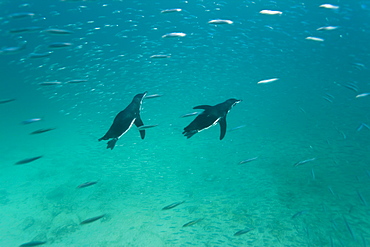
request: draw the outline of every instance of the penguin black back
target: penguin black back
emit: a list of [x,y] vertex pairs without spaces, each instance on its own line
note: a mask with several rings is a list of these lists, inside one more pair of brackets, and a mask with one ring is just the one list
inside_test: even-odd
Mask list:
[[188,138],[192,137],[193,135],[214,125],[218,123],[220,124],[220,140],[222,140],[226,133],[226,126],[227,128],[226,118],[227,114],[235,104],[240,102],[242,100],[233,99],[229,99],[224,102],[214,106],[206,105],[202,105],[194,107],[193,109],[203,109],[204,111],[195,118],[188,126],[184,128],[183,134]]
[[[140,113],[142,102],[147,92],[135,95],[131,103],[122,111],[117,114],[111,126],[105,135],[99,139],[99,141],[103,140],[107,140],[112,139],[108,143],[107,148],[113,149],[115,145],[119,138],[125,134],[132,126],[134,124],[139,127],[144,125],[140,115]],[[143,130],[139,130],[141,138],[144,139],[145,137],[145,129],[141,129]]]

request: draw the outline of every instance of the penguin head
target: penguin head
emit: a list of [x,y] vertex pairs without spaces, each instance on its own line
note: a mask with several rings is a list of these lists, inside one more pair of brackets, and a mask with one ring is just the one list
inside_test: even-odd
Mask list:
[[229,99],[225,102],[230,106],[230,108],[236,105],[236,104],[241,102],[242,100],[235,99],[231,98],[233,99]]

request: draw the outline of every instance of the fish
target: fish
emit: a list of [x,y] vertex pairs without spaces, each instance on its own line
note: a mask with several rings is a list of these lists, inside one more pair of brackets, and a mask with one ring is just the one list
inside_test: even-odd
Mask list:
[[163,210],[168,210],[176,207],[184,203],[186,201],[182,201],[180,202],[176,202],[166,206],[161,209]]
[[294,214],[294,215],[290,218],[293,219],[302,215],[309,213],[309,210],[303,210],[301,211],[300,211]]
[[330,4],[322,4],[318,7],[324,8],[331,9],[339,9],[339,6]]
[[270,10],[262,10],[258,13],[269,15],[282,15],[283,12],[282,11]]
[[19,19],[28,17],[32,17],[35,16],[35,13],[29,12],[21,12],[19,13],[15,13],[8,15],[9,18],[14,19]]
[[28,58],[41,58],[50,56],[53,52],[51,51],[43,53],[30,53],[28,56]]
[[44,32],[52,34],[72,34],[73,32],[68,30],[60,29],[46,29],[41,32]]
[[30,32],[42,30],[42,27],[34,26],[30,26],[32,27],[26,27],[14,29],[9,30],[9,33],[19,33]]
[[193,220],[183,225],[182,227],[186,227],[191,226],[203,220],[203,218],[198,219],[194,220]]
[[88,224],[96,221],[104,217],[105,217],[106,214],[102,214],[104,215],[101,215],[94,217],[84,220],[79,224],[81,225]]
[[243,128],[247,126],[248,125],[243,124],[245,125],[241,125],[228,130],[228,132],[230,132]]
[[10,47],[6,47],[0,50],[0,54],[13,54],[25,49],[27,44],[27,41],[24,41],[20,43],[19,46]]
[[259,84],[265,84],[273,82],[279,80],[279,78],[271,78],[273,79],[268,79],[262,80],[256,83]]
[[316,158],[310,158],[312,159],[308,159],[297,162],[293,165],[294,167],[305,164],[306,163],[316,160]]
[[198,115],[201,113],[199,112],[191,112],[193,113],[188,113],[181,116],[180,115],[181,118],[193,116]]
[[15,165],[19,165],[29,163],[39,159],[43,157],[42,155],[40,156],[38,156],[34,157],[21,160],[15,163]]
[[5,100],[0,100],[0,104],[3,104],[8,103],[16,100],[14,99],[3,99]]
[[163,96],[160,94],[153,94],[151,95],[146,95],[144,99],[148,99],[157,98]]
[[356,240],[356,238],[353,231],[350,226],[345,217],[343,215],[343,219],[347,228],[350,233],[351,237],[352,235],[353,240]]
[[344,85],[343,86],[357,93],[358,92],[358,88],[356,84],[352,83],[348,83]]
[[97,184],[98,181],[93,181],[91,182],[86,182],[77,186],[77,188],[83,188],[91,186],[95,184]]
[[19,247],[26,247],[37,246],[42,245],[48,243],[45,241],[30,241],[32,242],[28,242],[20,245]]
[[42,82],[37,85],[43,86],[47,86],[60,85],[63,83],[59,81],[50,81],[46,82]]
[[57,42],[49,44],[49,46],[47,47],[52,48],[62,48],[74,45],[72,43],[64,42]]
[[309,36],[304,39],[309,40],[320,42],[323,42],[325,40],[323,38],[311,36]]
[[159,55],[154,55],[150,56],[150,58],[155,59],[170,58],[171,56],[170,55],[166,55],[158,54]]
[[74,80],[70,80],[65,83],[69,83],[76,84],[79,83],[86,82],[89,80],[85,79],[72,79]]
[[356,98],[360,98],[365,97],[370,95],[370,93],[364,93],[356,95]]
[[169,13],[181,12],[183,10],[179,8],[174,8],[172,9],[166,9],[161,11],[162,14]]
[[29,134],[39,134],[47,132],[53,130],[57,129],[55,128],[48,128],[46,129],[40,129],[32,132]]
[[333,100],[331,98],[324,96],[321,97],[330,103],[333,103]]
[[144,125],[139,127],[138,126],[138,130],[141,130],[151,128],[158,126],[159,125]]
[[322,26],[324,27],[320,27],[315,30],[319,30],[317,31],[325,30],[333,30],[338,29],[338,26]]
[[40,118],[30,118],[32,119],[28,119],[21,122],[23,124],[29,124],[37,122],[43,120]]
[[162,36],[162,38],[166,38],[179,37],[185,37],[186,35],[186,33],[178,32],[174,32],[172,33],[168,33]]
[[235,233],[234,236],[239,236],[247,233],[253,230],[255,228],[245,228],[247,229],[240,230]]
[[315,180],[316,179],[314,170],[312,167],[311,171],[312,179]]
[[365,199],[362,195],[357,189],[356,191],[361,201],[364,205],[365,206],[367,207],[368,205],[367,201]]
[[219,19],[216,19],[208,21],[208,24],[233,24],[233,21],[229,20]]
[[241,164],[244,164],[255,160],[259,158],[258,157],[257,155],[256,157],[250,158],[239,162],[239,166]]

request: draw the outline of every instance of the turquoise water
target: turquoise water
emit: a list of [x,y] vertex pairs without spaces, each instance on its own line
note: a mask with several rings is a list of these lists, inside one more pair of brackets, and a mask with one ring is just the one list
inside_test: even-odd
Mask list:
[[[1,120],[0,206],[2,214],[0,222],[0,246],[16,246],[33,241],[46,241],[45,246],[118,246],[341,246],[368,246],[370,242],[369,205],[370,201],[369,110],[370,96],[355,97],[370,92],[369,73],[370,1],[331,1],[338,9],[318,7],[325,2],[315,1],[139,1],[4,1],[0,2],[0,100],[16,99],[10,102],[0,104]],[[135,95],[145,91],[162,96],[144,100],[141,113],[145,125],[159,125],[147,130],[143,141],[134,125],[119,141],[113,150],[106,149],[106,141],[98,142],[108,129],[117,113],[124,109]],[[243,99],[227,115],[228,130],[224,139],[219,141],[219,126],[214,126],[187,139],[180,133],[195,117],[180,118],[185,114],[194,112],[193,107],[199,105],[215,105],[231,98]],[[207,22],[214,19],[232,20],[233,24],[214,25]],[[55,49],[47,47],[54,42],[73,43],[67,47]],[[184,32],[186,37],[162,38],[166,33]],[[50,34],[47,29],[67,29],[71,34]],[[281,11],[282,15],[265,15],[259,13],[263,9]],[[15,165],[18,161],[43,155],[43,157],[30,163]],[[51,52],[50,56],[31,59],[28,54]],[[88,224],[79,225],[82,221],[100,215],[105,217]],[[24,27],[40,27],[35,31],[13,32]],[[166,205],[186,201],[170,210],[162,210]],[[94,181],[98,183],[84,188],[75,188],[81,184]],[[41,134],[29,134],[35,130],[56,128]],[[164,9],[181,8],[180,12],[160,13]],[[58,85],[41,86],[41,82],[60,81]],[[21,18],[14,18],[13,13],[33,13]],[[27,125],[20,122],[33,118],[41,120]],[[270,78],[280,78],[268,84],[256,83]],[[187,228],[182,225],[197,219],[203,219]],[[239,236],[233,235],[244,228],[251,231]],[[162,59],[149,58],[159,54],[170,56]],[[327,26],[338,27],[333,30],[315,30]],[[87,80],[80,83],[65,83],[76,79]],[[259,158],[243,164],[239,162],[255,157]],[[20,47],[19,51],[10,51],[9,47]],[[305,39],[308,37],[320,38],[324,41]],[[315,159],[296,166],[299,161]]]

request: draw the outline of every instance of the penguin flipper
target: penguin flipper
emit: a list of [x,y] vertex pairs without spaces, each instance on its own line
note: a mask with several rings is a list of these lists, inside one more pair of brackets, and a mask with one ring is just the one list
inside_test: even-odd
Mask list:
[[[138,118],[136,118],[135,122],[134,122],[137,128],[138,127],[143,126],[144,124],[141,118],[140,119],[140,115]],[[145,137],[145,129],[141,129],[143,130],[139,130],[141,138],[142,139],[146,138]]]
[[110,139],[112,140],[108,141],[107,145],[107,149],[111,148],[109,149],[113,150],[113,148],[114,148],[116,143],[118,140],[118,138],[113,138],[115,139]]
[[193,107],[193,109],[202,109],[206,110],[212,107],[213,106],[207,105],[201,105]]
[[220,139],[221,141],[224,137],[226,133],[227,124],[226,121],[226,117],[227,116],[223,117],[219,120],[220,128]]

